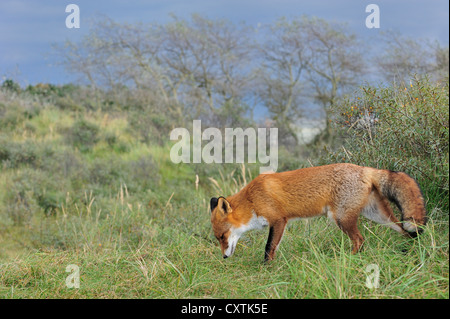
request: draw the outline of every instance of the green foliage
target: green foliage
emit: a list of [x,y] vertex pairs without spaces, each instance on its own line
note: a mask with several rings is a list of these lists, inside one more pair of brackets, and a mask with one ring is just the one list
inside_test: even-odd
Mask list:
[[67,84],[59,86],[47,83],[43,84],[44,83],[39,83],[35,85],[28,85],[24,92],[26,92],[32,95],[43,96],[45,97],[52,96],[62,97],[67,96],[74,92],[77,88],[75,85],[71,84]]
[[23,164],[30,165],[36,165],[36,163],[39,159],[40,148],[32,141],[27,141],[23,143],[10,141],[5,137],[0,135],[0,160],[4,168],[16,168]]
[[35,103],[27,101],[25,103],[21,103],[14,101],[14,102],[6,104],[0,102],[0,127],[14,127],[25,121],[34,117],[38,116],[40,112],[40,107],[35,104]]
[[5,194],[5,198],[6,214],[14,224],[20,225],[29,223],[34,215],[38,214],[41,211],[48,215],[52,213],[58,208],[63,196],[62,192],[67,186],[60,183],[57,185],[55,179],[49,179],[47,173],[40,170],[26,168],[16,171],[8,181],[8,188]]
[[20,85],[12,80],[13,79],[7,79],[2,83],[1,88],[2,88],[12,92],[19,93],[21,90]]
[[129,112],[128,120],[129,124],[129,131],[139,139],[139,141],[148,144],[156,143],[162,146],[166,141],[165,137],[169,135],[170,129],[169,119],[165,115],[161,114],[155,114],[149,110],[147,111],[141,111]]
[[69,143],[81,151],[84,152],[90,151],[94,145],[98,142],[99,138],[99,134],[100,128],[96,124],[82,118],[77,120],[73,125],[68,131],[66,135],[66,138]]
[[159,176],[158,168],[150,156],[144,156],[134,160],[124,160],[113,157],[105,159],[98,158],[93,160],[89,169],[89,181],[92,186],[96,186],[98,191],[102,191],[108,185],[107,194],[110,194],[110,187],[117,188],[122,184],[126,185],[129,190],[135,192],[140,192],[153,187],[158,183],[160,177]]

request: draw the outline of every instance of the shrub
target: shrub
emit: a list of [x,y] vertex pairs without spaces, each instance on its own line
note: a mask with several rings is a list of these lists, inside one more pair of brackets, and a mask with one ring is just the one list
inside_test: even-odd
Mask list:
[[105,141],[108,145],[111,150],[113,150],[118,153],[122,153],[129,152],[130,148],[130,146],[127,142],[122,139],[114,132],[106,132],[103,137]]
[[92,185],[97,185],[96,190],[101,191],[107,190],[106,194],[110,193],[112,187],[115,189],[125,184],[130,191],[135,192],[142,191],[155,186],[160,179],[158,167],[150,156],[143,156],[136,160],[125,160],[113,157],[104,159],[102,158],[98,158],[93,161],[90,168],[89,179]]
[[89,176],[88,166],[82,158],[80,154],[69,148],[56,147],[52,150],[45,153],[48,154],[40,160],[39,170],[40,169],[48,173],[49,178],[58,179],[62,179],[68,183],[70,183],[70,188],[61,190],[65,192],[72,190],[82,189]]
[[99,132],[100,128],[94,123],[88,121],[84,119],[78,119],[73,125],[66,134],[66,138],[70,144],[77,148],[82,152],[90,151],[93,146],[98,142],[99,138]]
[[62,110],[67,111],[72,111],[79,112],[83,111],[83,107],[78,103],[74,101],[74,99],[70,96],[64,96],[60,97],[58,96],[55,100],[55,106]]
[[7,90],[18,93],[21,91],[20,85],[12,80],[11,79],[7,79],[2,83],[1,88]]
[[147,155],[148,156],[143,156],[138,159],[127,162],[126,169],[126,176],[125,181],[127,186],[132,190],[141,191],[145,191],[146,189],[153,188],[159,182],[160,178],[158,167],[156,163],[153,160],[151,156]]
[[43,212],[50,215],[60,204],[64,197],[64,191],[66,188],[64,182],[50,178],[46,172],[28,168],[15,172],[8,184],[8,189],[5,195],[5,206],[7,216],[12,220],[14,224],[26,224],[36,214]]
[[46,97],[51,96],[56,96],[61,97],[66,96],[71,94],[79,88],[72,84],[59,85],[55,85],[47,83],[39,83],[35,85],[28,85],[24,91],[32,95],[42,96]]
[[18,101],[8,101],[4,104],[0,103],[0,129],[9,128],[14,128],[28,119],[38,116],[41,110],[41,106],[34,102],[28,101],[25,99]]
[[54,85],[50,84],[39,83],[34,86],[30,85],[28,85],[25,91],[33,95],[49,96],[50,95],[54,92],[56,87]]
[[343,148],[330,152],[327,161],[338,162],[348,162],[368,166],[406,172],[416,179],[424,192],[425,197],[444,206],[448,211],[449,167],[449,89],[448,83],[432,83],[426,78],[415,78],[408,84],[395,85],[379,88],[369,86],[361,88],[355,97],[345,100],[334,109],[335,124],[340,128],[346,138]]
[[17,142],[10,141],[6,136],[0,136],[0,161],[3,167],[8,168],[16,168],[22,164],[29,165],[35,165],[39,157],[38,153],[40,148],[33,141]]
[[173,128],[168,119],[162,114],[155,114],[148,112],[144,112],[130,111],[128,116],[129,128],[132,134],[136,135],[139,140],[140,141],[147,144],[153,143],[157,143],[162,146],[166,140],[166,137],[169,136],[170,130]]
[[121,178],[123,174],[124,168],[124,163],[120,159],[116,158],[105,158],[107,159],[99,158],[95,158],[91,164],[89,170],[89,180],[91,184],[96,184],[101,187],[108,186],[108,189],[112,187],[112,188],[116,189],[120,186],[121,182]]

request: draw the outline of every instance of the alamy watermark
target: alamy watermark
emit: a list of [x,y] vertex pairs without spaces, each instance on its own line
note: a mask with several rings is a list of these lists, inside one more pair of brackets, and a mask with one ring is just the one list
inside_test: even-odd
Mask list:
[[[376,4],[368,4],[365,9],[366,13],[370,13],[366,18],[365,23],[366,27],[370,29],[375,28],[380,28],[380,7]],[[80,9],[78,5],[74,4],[70,4],[66,6],[65,11],[66,13],[70,13],[66,18],[65,23],[67,28],[71,29],[74,28],[80,28]]]
[[65,11],[66,13],[70,13],[66,18],[65,23],[66,27],[70,29],[73,28],[80,28],[80,10],[78,5],[74,4],[70,4],[66,6]]
[[378,5],[374,4],[370,4],[366,6],[366,13],[370,13],[366,18],[365,23],[366,27],[370,29],[375,28],[380,28],[380,10]]
[[67,288],[76,288],[76,289],[80,288],[80,270],[78,266],[74,264],[71,264],[66,267],[66,272],[70,272],[70,273],[66,278],[65,283]]
[[379,288],[379,282],[380,270],[378,265],[376,264],[370,264],[366,266],[365,271],[365,272],[369,274],[366,276],[366,284],[365,282],[366,287],[370,289],[374,289]]
[[[269,165],[260,167],[260,173],[272,172],[276,172],[278,165],[278,128],[246,128],[245,130],[241,128],[225,128],[224,132],[225,136],[223,139],[222,132],[217,128],[210,127],[202,131],[201,120],[193,120],[192,136],[187,128],[175,128],[170,133],[170,140],[179,140],[172,147],[170,153],[170,157],[173,163],[233,163],[244,163],[245,157],[245,139],[247,139],[247,163],[260,163]],[[209,141],[206,145],[202,145],[202,141]]]

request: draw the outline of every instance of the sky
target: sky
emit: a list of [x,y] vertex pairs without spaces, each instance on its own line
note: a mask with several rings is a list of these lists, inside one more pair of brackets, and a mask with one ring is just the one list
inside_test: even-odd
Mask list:
[[[170,20],[170,14],[174,14],[182,18],[188,18],[194,13],[199,13],[211,19],[223,18],[236,22],[243,22],[251,26],[268,24],[283,16],[290,17],[305,15],[315,16],[332,21],[346,22],[350,30],[368,41],[375,41],[378,32],[393,30],[410,37],[437,39],[443,45],[449,44],[449,2],[445,0],[300,0],[167,0],[129,0],[125,1],[113,0],[106,1],[78,0],[0,0],[0,80],[11,78],[23,86],[40,83],[64,84],[73,81],[77,77],[56,64],[52,49],[52,44],[61,44],[68,40],[76,43],[89,33],[91,23],[106,16],[118,22],[163,23]],[[66,6],[73,3],[80,7],[80,28],[67,29],[65,19],[70,13],[65,12]],[[377,4],[380,10],[380,28],[367,28],[365,24],[366,17],[370,14],[365,11],[368,4]]]

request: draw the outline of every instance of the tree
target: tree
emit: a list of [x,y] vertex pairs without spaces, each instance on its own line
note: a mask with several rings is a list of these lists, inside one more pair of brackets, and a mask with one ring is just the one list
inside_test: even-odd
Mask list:
[[206,111],[213,115],[217,113],[219,108],[224,104],[241,105],[248,92],[249,76],[249,65],[251,60],[249,46],[251,42],[251,29],[243,25],[237,26],[226,20],[211,20],[198,15],[193,15],[190,21],[180,19],[174,16],[172,22],[164,26],[164,56],[161,61],[168,71],[170,77],[178,86],[178,94],[182,94],[184,102],[188,103],[198,114]]
[[197,118],[201,116],[213,122],[223,119],[223,113],[219,111],[223,105],[234,106],[240,112],[239,117],[248,110],[246,101],[249,91],[251,29],[243,25],[236,25],[227,20],[211,20],[199,15],[193,15],[189,21],[172,16],[172,21],[166,24],[121,24],[107,18],[96,23],[89,34],[78,44],[67,41],[63,47],[57,48],[63,65],[72,72],[81,73],[94,88],[114,88],[125,86],[132,88],[135,96],[143,96],[144,102],[159,106],[160,111],[169,113],[179,119],[186,118],[186,113]]
[[382,77],[387,81],[408,82],[413,75],[426,75],[430,76],[432,80],[440,80],[448,78],[449,70],[449,46],[443,47],[436,41],[432,41],[428,39],[415,39],[403,36],[395,32],[385,32],[382,36],[381,40],[384,44],[383,49],[383,53],[374,58],[376,64]]
[[306,40],[304,34],[304,27],[302,21],[297,19],[290,21],[284,18],[280,18],[274,25],[269,25],[262,30],[265,34],[263,41],[259,46],[259,55],[261,59],[261,67],[258,71],[259,86],[259,96],[262,102],[266,107],[273,118],[276,126],[280,128],[279,135],[287,144],[289,139],[293,139],[294,144],[298,145],[298,139],[295,126],[295,122],[302,114],[302,92],[304,88],[303,80],[304,73],[309,61],[306,52]]
[[350,33],[347,29],[345,24],[339,23],[329,23],[325,20],[313,17],[303,17],[302,21],[306,35],[306,39],[308,55],[308,74],[307,81],[311,84],[312,94],[316,101],[321,105],[324,112],[326,123],[326,128],[323,137],[329,139],[331,128],[329,118],[330,110],[334,105],[338,97],[345,93],[347,89],[352,89],[357,85],[365,71],[365,65],[363,57],[362,46],[357,39],[355,34]]
[[365,70],[361,47],[354,34],[350,33],[344,24],[330,23],[322,19],[304,16],[288,21],[284,18],[277,21],[274,26],[269,27],[260,49],[262,60],[263,69],[261,73],[260,98],[278,124],[286,129],[296,142],[298,142],[295,124],[297,119],[304,114],[301,107],[307,97],[312,97],[322,107],[326,120],[325,137],[330,135],[329,115],[330,109],[335,103],[337,98],[344,93],[347,89],[352,88],[357,84]]

